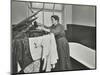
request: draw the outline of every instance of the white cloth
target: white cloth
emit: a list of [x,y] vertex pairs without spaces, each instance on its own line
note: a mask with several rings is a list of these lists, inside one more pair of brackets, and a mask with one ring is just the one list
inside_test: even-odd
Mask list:
[[[50,33],[50,34],[38,37],[33,38],[29,38],[29,42],[31,55],[33,59],[34,60],[41,59],[39,58],[45,59],[44,65],[43,68],[46,68],[46,71],[51,71],[51,68],[54,68],[56,63],[57,63],[58,57],[57,48],[55,38],[53,33]],[[54,67],[52,67],[53,64]]]
[[[44,35],[42,43],[43,47],[43,58],[47,58],[46,59],[47,62],[43,65],[47,64],[46,67],[46,71],[51,71],[51,68],[54,68],[56,63],[57,63],[58,56],[56,43],[55,38],[53,33],[52,33],[48,35],[46,35],[46,38]],[[54,67],[52,67],[53,64]]]
[[32,38],[29,38],[29,42],[31,57],[32,55],[33,60],[37,60],[41,58],[42,47],[41,46],[42,41],[42,37],[36,37]]
[[30,64],[24,69],[24,73],[30,73],[39,72],[40,68],[40,60],[37,60],[35,61]]

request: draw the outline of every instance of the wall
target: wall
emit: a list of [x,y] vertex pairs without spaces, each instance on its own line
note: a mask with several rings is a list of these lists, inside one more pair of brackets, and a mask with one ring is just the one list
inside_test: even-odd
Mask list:
[[66,12],[65,17],[64,17],[66,21],[64,22],[67,24],[72,24],[72,5],[65,5],[66,8],[65,9]]
[[64,25],[69,24],[75,24],[82,25],[91,26],[95,27],[95,7],[93,6],[77,5],[65,5],[64,7],[64,11],[63,15],[64,13],[63,17],[64,19],[63,23]]
[[95,7],[91,6],[83,6],[77,5],[73,5],[72,8],[72,23],[75,24],[84,25],[89,26],[93,26],[94,28],[95,24]]
[[67,28],[66,25],[67,24],[72,24],[72,5],[64,5],[64,12],[62,13],[63,21],[63,25],[65,25],[65,30]]
[[12,2],[12,11],[11,16],[12,20],[11,18],[12,21],[11,24],[17,24],[18,23],[27,17],[28,13],[28,11],[27,4],[24,2],[14,2],[16,1]]

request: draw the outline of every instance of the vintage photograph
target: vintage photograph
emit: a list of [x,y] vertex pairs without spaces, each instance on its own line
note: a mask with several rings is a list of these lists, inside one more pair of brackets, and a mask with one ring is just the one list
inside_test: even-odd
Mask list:
[[32,1],[27,1],[11,0],[11,73],[16,75],[17,74],[30,74],[39,73],[58,72],[69,71],[88,70],[95,70],[96,68],[96,6],[91,5],[87,5],[69,4],[44,2]]

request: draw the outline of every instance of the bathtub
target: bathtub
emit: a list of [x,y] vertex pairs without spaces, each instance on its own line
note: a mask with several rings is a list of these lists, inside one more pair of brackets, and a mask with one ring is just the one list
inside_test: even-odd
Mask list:
[[72,42],[69,42],[70,52],[70,56],[79,62],[91,69],[95,69],[96,65],[95,66],[96,62],[95,59],[96,61],[96,54],[95,50],[92,49],[81,44]]

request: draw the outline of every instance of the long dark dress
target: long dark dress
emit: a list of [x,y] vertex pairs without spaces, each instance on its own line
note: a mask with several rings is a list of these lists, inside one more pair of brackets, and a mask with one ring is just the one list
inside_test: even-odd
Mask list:
[[69,45],[67,39],[65,38],[65,34],[64,27],[62,25],[58,24],[55,26],[53,25],[50,30],[51,30],[52,33],[54,33],[56,39],[57,47],[58,55],[59,59],[54,69],[51,70],[53,71],[58,71],[71,70],[70,56],[69,47]]

